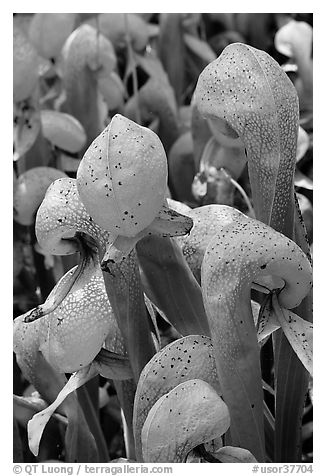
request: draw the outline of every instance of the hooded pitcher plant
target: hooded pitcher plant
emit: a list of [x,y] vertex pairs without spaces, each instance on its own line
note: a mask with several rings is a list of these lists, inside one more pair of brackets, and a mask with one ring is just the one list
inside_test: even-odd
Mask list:
[[[133,256],[135,245],[143,238],[168,240],[167,247],[170,243],[168,238],[188,233],[192,226],[192,220],[169,207],[165,197],[167,189],[167,159],[161,142],[154,132],[135,123],[120,115],[115,115],[109,125],[87,150],[77,172],[77,185],[80,197],[89,213],[100,226],[111,233],[102,262],[104,269],[112,270],[112,265],[122,262],[124,258]],[[172,257],[181,269],[186,263],[180,261],[178,256]],[[197,297],[199,313],[204,314],[203,305]],[[111,280],[111,273],[104,273],[106,281]],[[171,262],[172,243],[165,256],[169,255]],[[196,322],[196,316],[192,311],[190,318]],[[143,246],[148,251],[152,242]],[[192,280],[188,274],[186,283]],[[131,340],[136,341],[132,335]]]
[[[110,234],[99,227],[88,214],[81,203],[72,179],[67,181],[57,181],[49,191],[46,199],[37,216],[36,232],[40,245],[49,252],[56,254],[68,254],[85,248],[85,239],[84,234],[91,236],[94,241],[93,245],[97,246],[99,252],[103,255],[103,244],[112,242]],[[121,289],[126,292],[130,301],[130,287],[135,296],[142,315],[146,313],[142,295],[139,291],[135,293],[135,280],[128,279],[127,288],[124,282],[121,286],[121,280],[126,279],[123,271],[116,269],[111,273],[116,284],[114,292],[109,293],[114,308],[116,306],[118,316],[126,314]],[[57,306],[76,280],[84,273],[86,259],[82,259],[65,288],[48,300],[43,307],[39,307],[26,317],[27,322],[56,309]],[[149,330],[143,333],[141,326],[138,330],[142,336],[140,340],[144,344],[148,335],[147,345],[141,346],[134,335],[126,336],[127,347],[129,355],[134,353],[128,347],[128,342],[135,346],[137,351],[142,353],[142,359],[138,358],[134,359],[135,364],[134,369],[136,378],[139,371],[154,352],[153,344]],[[163,210],[161,216],[168,215],[172,217],[172,227],[175,219],[186,221],[188,227],[192,225],[192,221],[176,212]],[[167,222],[167,232],[161,228],[164,220],[156,219],[157,224],[153,224],[155,231],[164,235],[171,233],[171,227]],[[127,262],[120,265],[127,267],[127,272],[132,271],[137,278],[137,270],[131,260],[132,256],[129,252]],[[166,174],[161,185],[162,190],[166,189]],[[128,326],[124,326],[120,318],[120,328],[128,329]],[[142,321],[145,325],[146,330],[146,315],[143,315]],[[114,272],[120,272],[120,277],[116,279]],[[174,233],[180,233],[180,228],[175,227]],[[156,207],[151,218],[155,219]],[[127,160],[124,155],[120,161]],[[140,283],[136,289],[140,291]],[[148,357],[144,354],[144,348],[147,353]],[[162,193],[162,203],[165,198]],[[125,217],[120,217],[123,223]],[[115,202],[112,206],[117,208]],[[121,197],[117,192],[118,199]],[[126,198],[122,194],[122,199]],[[131,306],[134,310],[136,306]],[[135,177],[136,173],[131,174]]]
[[[28,457],[28,447],[36,461],[57,459],[71,463],[222,463],[226,462],[299,463],[310,461],[311,410],[313,398],[312,264],[305,226],[305,211],[298,189],[312,190],[311,170],[312,150],[312,27],[282,14],[262,14],[261,28],[254,29],[250,14],[102,14],[94,13],[36,14],[27,16],[14,15],[14,254],[14,304],[20,315],[14,319],[15,387],[14,404],[14,459],[18,462]],[[219,50],[217,55],[208,46],[206,35],[216,20],[225,26],[225,32],[210,39]],[[279,23],[274,40],[268,34],[268,17]],[[273,57],[260,49],[268,44],[274,46]],[[293,60],[280,66],[283,58],[277,52]],[[166,47],[175,43],[173,55]],[[311,14],[303,15],[310,24]]]
[[[194,102],[199,113],[208,120],[212,131],[218,131],[218,135],[239,139],[245,147],[248,161],[248,169],[255,214],[256,218],[296,241],[308,256],[310,255],[305,229],[294,191],[294,181],[299,113],[298,97],[295,88],[278,63],[265,52],[244,44],[238,43],[227,46],[218,58],[204,69],[198,80]],[[300,461],[300,452],[302,410],[308,383],[308,374],[294,355],[283,333],[279,333],[274,340],[275,351],[279,358],[276,363],[275,373],[276,379],[276,406],[275,461]],[[312,321],[310,292],[300,306],[297,312],[304,319]]]
[[[230,424],[229,412],[225,404],[219,397],[222,393],[214,357],[214,350],[211,338],[201,335],[189,335],[178,339],[163,348],[147,363],[142,372],[139,380],[135,397],[133,423],[137,461],[152,462],[156,461],[167,462],[181,462],[187,459],[190,449],[201,450],[204,443],[210,453],[223,445],[221,435],[226,432]],[[260,344],[264,337],[275,329],[267,327],[266,322],[263,330],[257,329],[257,340]],[[247,451],[242,448],[231,447],[241,462],[246,462],[243,458]],[[210,387],[209,395],[202,396],[203,381]],[[197,419],[200,408],[207,416]],[[253,307],[254,320],[257,324],[258,314]],[[220,455],[214,454],[219,461],[210,462],[228,462],[220,459]],[[197,411],[192,405],[198,405]],[[198,380],[198,386],[193,383]],[[209,461],[211,455],[206,455]],[[224,447],[227,452],[228,448]]]
[[[158,258],[157,249],[162,260],[158,267],[153,262],[150,270],[156,269],[154,275],[161,274],[161,283],[166,282],[168,273],[171,268],[166,261],[172,262],[180,272],[176,279],[177,283],[181,273],[185,279],[184,290],[191,289],[187,296],[196,294],[196,304],[189,314],[189,329],[187,333],[206,330],[205,321],[206,320],[199,289],[194,284],[184,261],[175,250],[175,244],[168,238],[188,233],[192,226],[192,220],[169,207],[165,198],[167,190],[167,161],[163,146],[155,133],[120,115],[115,115],[109,125],[87,150],[77,172],[77,185],[80,197],[89,213],[100,226],[110,232],[110,236],[102,264],[110,269],[113,263],[118,263],[133,250],[136,244],[144,237],[147,241],[137,251],[151,261],[151,255]],[[188,327],[183,325],[184,317],[171,312],[170,318],[179,320],[183,332]],[[160,304],[164,307],[169,307],[165,300],[172,300],[167,296]],[[197,318],[195,307],[202,318]],[[106,279],[110,280],[110,273],[106,273]],[[169,295],[174,294],[170,285]],[[164,251],[160,249],[163,245]]]
[[135,439],[137,461],[143,461],[141,438],[142,429],[150,410],[161,397],[169,392],[178,385],[189,380],[199,378],[210,384],[219,395],[221,394],[213,353],[213,349],[210,338],[206,336],[196,335],[189,335],[173,342],[162,349],[147,363],[142,372],[139,380],[135,397],[133,423],[133,428]]
[[[52,413],[67,394],[80,386],[95,375],[99,373],[115,380],[121,378],[132,378],[132,373],[128,362],[124,356],[125,349],[121,334],[107,297],[97,255],[97,247],[104,246],[107,233],[94,224],[79,199],[74,179],[56,180],[49,189],[38,212],[36,222],[36,234],[40,245],[48,253],[61,255],[68,254],[81,250],[81,259],[79,265],[64,276],[49,296],[45,303],[22,317],[30,326],[39,325],[43,328],[45,337],[40,344],[40,350],[48,361],[62,372],[76,372],[69,383],[60,393],[53,405],[37,416],[30,425],[30,431],[34,438],[31,443],[34,452],[38,451],[39,440],[45,425]],[[101,361],[92,362],[100,351],[104,341],[110,355],[105,354]],[[117,374],[114,369],[120,368]]]
[[[76,185],[76,179],[68,179],[56,180],[49,188],[41,206],[38,211],[36,221],[36,234],[39,244],[47,253],[63,255],[81,251],[81,258],[79,263],[66,280],[65,284],[52,293],[44,304],[36,308],[25,316],[25,321],[30,321],[54,311],[60,303],[68,294],[76,282],[84,280],[88,267],[98,260],[98,254],[104,253],[106,243],[110,238],[110,234],[97,225],[88,213],[80,200]],[[115,292],[121,292],[124,286],[123,273],[128,271],[135,259],[127,263],[123,263],[120,268],[116,266],[112,278],[116,286],[116,290],[109,288],[109,297],[122,334],[127,342],[126,328],[120,323],[122,305],[117,304],[118,300],[115,296]],[[146,312],[139,281],[137,286],[137,276],[134,265],[131,270],[134,276],[133,310],[138,309],[141,314]],[[147,352],[152,352],[153,343],[148,324],[147,319],[143,319],[138,332],[143,332],[143,344],[147,341],[148,347]]]
[[[135,123],[120,115],[115,115],[109,125],[88,149],[79,167],[77,175],[77,184],[81,199],[89,213],[100,226],[111,232],[103,262],[110,270],[113,263],[121,261],[138,243],[137,252],[143,270],[147,280],[160,279],[160,284],[155,287],[159,290],[164,286],[167,292],[155,297],[156,304],[164,310],[175,327],[182,333],[199,333],[208,331],[200,290],[194,281],[190,271],[172,237],[188,233],[192,226],[192,220],[169,207],[165,198],[167,187],[167,160],[162,144],[154,132]],[[173,309],[184,309],[179,304],[188,303],[183,312],[176,312],[171,309],[172,300],[179,305]],[[194,306],[189,300],[190,295],[194,296]],[[110,273],[105,273],[106,280],[110,280]]]
[[[277,302],[281,308],[290,309],[296,308],[312,288],[312,272],[310,263],[303,251],[292,241],[261,222],[247,217],[240,212],[236,216],[231,208],[232,220],[218,231],[208,245],[203,259],[201,280],[205,307],[210,327],[218,375],[222,390],[223,397],[230,411],[232,444],[249,449],[259,462],[265,460],[263,413],[263,396],[258,342],[250,301],[252,284],[267,276],[275,278],[276,289],[271,288],[270,292],[276,292],[275,311],[280,317],[280,325],[287,327],[278,307]],[[307,343],[301,342],[300,355],[306,351]]]
[[[140,281],[139,272],[135,254],[131,253],[120,265],[110,265],[111,273],[104,273],[104,279],[106,290],[124,340],[132,370],[128,380],[121,385],[133,388],[142,368],[155,352],[155,347],[150,322],[147,313]],[[49,253],[68,253],[78,251],[78,240],[82,242],[84,247],[96,249],[104,254],[106,241],[108,240],[109,233],[101,229],[88,214],[79,198],[75,180],[69,179],[62,182],[57,182],[49,189],[48,194],[38,215],[37,224],[37,235],[40,243],[45,245]],[[134,389],[120,395],[123,400],[119,399],[128,424],[131,430],[132,420],[131,410],[133,403]],[[57,302],[48,303],[55,307],[63,296],[69,292],[69,285],[60,294],[56,296]],[[70,282],[70,286],[79,273],[84,273],[82,260],[74,278]],[[90,374],[81,376],[80,381],[81,384]],[[115,386],[120,385],[114,378]],[[131,415],[128,422],[127,415]],[[132,442],[128,445],[132,448]],[[130,429],[128,434],[132,434]],[[123,366],[124,362],[119,363]]]
[[[23,370],[28,366],[27,376],[30,381],[34,381],[33,374],[37,371],[33,359],[26,359],[27,353],[36,352],[39,356],[37,361],[44,358],[52,372],[57,372],[62,375],[73,372],[73,376],[55,397],[51,405],[34,416],[28,424],[29,442],[31,451],[37,455],[43,430],[47,422],[53,413],[72,391],[79,387],[98,374],[115,380],[132,378],[132,373],[129,362],[126,356],[123,340],[106,294],[102,274],[97,260],[88,263],[82,275],[74,283],[69,293],[56,308],[42,319],[38,319],[31,323],[24,323],[24,315],[15,319],[14,347],[19,365]],[[63,287],[74,271],[74,268],[62,278],[53,290],[51,294],[57,293],[58,288]],[[37,340],[33,339],[33,335],[37,335]]]
[[[18,363],[29,380],[34,383],[37,371],[35,367],[40,359],[45,359],[51,371],[63,375],[67,373],[75,373],[71,381],[65,386],[52,404],[38,415],[29,424],[29,432],[31,440],[31,450],[37,454],[39,441],[45,424],[55,410],[64,399],[60,395],[66,396],[73,390],[99,373],[107,378],[118,379],[129,379],[132,375],[130,365],[126,356],[123,340],[106,294],[102,275],[98,261],[89,262],[83,273],[75,282],[69,293],[55,309],[43,318],[30,323],[24,323],[24,315],[17,317],[14,322],[14,350],[17,356]],[[57,284],[51,294],[57,293],[60,287],[64,287],[66,282],[75,269],[67,273]],[[34,354],[39,356],[37,360],[33,359]],[[43,424],[35,425],[40,419]],[[78,384],[71,388],[72,384]],[[103,345],[107,351],[102,349]]]
[[[112,44],[109,39],[104,36],[93,27],[84,23],[74,30],[67,39],[63,47],[61,55],[62,59],[62,79],[66,94],[63,108],[65,112],[70,114],[80,121],[87,135],[87,145],[100,133],[103,126],[100,116],[99,103],[99,97],[102,85],[109,81],[117,63],[115,52]],[[87,146],[82,150],[85,151]]]
[[[293,192],[293,179],[296,156],[296,149],[298,126],[298,98],[294,86],[278,64],[265,52],[243,44],[237,43],[226,47],[218,59],[208,65],[199,77],[195,93],[195,103],[199,111],[209,122],[212,130],[216,130],[227,136],[240,138],[247,151],[249,174],[256,217],[286,235],[292,236],[294,211]],[[285,216],[291,216],[291,221],[286,221]]]
[[[44,333],[41,328],[42,326],[42,320],[38,320],[30,324],[26,324],[22,321],[24,316],[18,316],[14,322],[14,338],[13,347],[16,354],[18,364],[24,376],[35,388],[49,405],[56,400],[58,394],[62,391],[66,384],[67,380],[64,374],[54,369],[40,351],[40,343]],[[90,432],[86,422],[84,414],[75,395],[71,394],[62,404],[58,410],[67,417],[68,423],[65,436],[65,440],[67,451],[67,461],[85,461],[94,462],[98,461],[98,454],[93,436]]]
[[108,126],[93,142],[83,157],[77,172],[77,183],[78,191],[87,211],[102,228],[110,232],[110,240],[107,244],[107,248],[104,260],[118,262],[132,250],[137,242],[146,235],[156,234],[165,237],[182,235],[188,233],[192,226],[192,219],[180,214],[169,207],[165,198],[167,189],[167,161],[163,145],[155,133],[116,113]]

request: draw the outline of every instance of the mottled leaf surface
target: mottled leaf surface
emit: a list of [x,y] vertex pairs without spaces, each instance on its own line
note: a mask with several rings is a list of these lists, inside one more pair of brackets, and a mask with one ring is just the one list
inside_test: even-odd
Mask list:
[[260,275],[275,275],[285,280],[285,285],[279,295],[281,306],[292,308],[299,304],[311,288],[311,266],[302,250],[293,242],[271,228],[255,220],[240,214],[237,220],[221,229],[210,242],[207,248],[202,267],[202,281],[204,301],[212,335],[216,363],[224,398],[229,408],[232,422],[231,431],[234,444],[250,450],[258,460],[264,460],[264,443],[261,376],[257,338],[250,303],[250,291],[252,282]]
[[188,212],[188,216],[192,218],[194,225],[190,232],[187,236],[182,236],[177,238],[178,243],[181,245],[182,251],[188,265],[199,283],[201,279],[201,267],[203,258],[208,244],[218,231],[224,226],[230,223],[240,216],[240,212],[234,208],[222,205],[211,204],[193,209]]
[[208,383],[198,379],[193,379],[182,383],[160,398],[151,409],[146,419],[142,432],[142,447],[145,462],[183,462],[190,450],[198,445],[223,435],[227,430],[230,424],[230,419],[227,406],[212,387]]
[[[257,218],[279,230],[288,230],[287,236],[292,236],[294,207],[293,200],[293,178],[296,156],[296,149],[298,125],[298,100],[296,91],[292,83],[276,62],[266,53],[244,44],[238,43],[227,46],[218,59],[208,65],[199,77],[195,95],[196,104],[200,113],[208,119],[223,119],[241,138],[247,151],[249,172],[255,211]],[[287,220],[287,214],[291,219]]]
[[142,371],[138,384],[135,398],[133,423],[136,446],[136,453],[138,458],[141,458],[141,447],[140,438],[143,425],[150,409],[159,398],[179,384],[191,379],[199,378],[207,382],[219,393],[221,392],[217,376],[216,368],[213,353],[213,348],[209,337],[197,335],[189,335],[173,342],[165,347],[159,352],[155,354]]
[[[205,117],[210,118],[213,126],[219,128],[221,120],[227,123],[242,140],[247,150],[249,174],[256,217],[291,238],[295,239],[305,252],[309,254],[305,237],[305,233],[299,217],[295,212],[294,191],[293,186],[297,143],[299,103],[296,91],[292,83],[276,62],[266,53],[249,46],[239,43],[228,46],[216,61],[210,64],[204,71],[199,79],[195,95],[198,109]],[[276,364],[275,368],[277,389],[276,396],[276,449],[275,460],[280,461],[300,461],[301,422],[303,405],[308,381],[302,366],[293,353],[284,335],[279,334],[275,346]],[[311,320],[311,306],[308,297],[298,312],[304,318]],[[308,71],[311,77],[311,66]],[[291,432],[286,428],[292,428]]]

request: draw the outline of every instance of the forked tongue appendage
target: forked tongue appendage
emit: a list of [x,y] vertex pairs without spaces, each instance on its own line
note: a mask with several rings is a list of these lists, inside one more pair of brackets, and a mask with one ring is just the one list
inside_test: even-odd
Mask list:
[[276,320],[280,325],[285,335],[294,351],[308,372],[313,376],[313,324],[297,315],[292,311],[281,306],[278,301],[277,294],[273,292],[272,297],[272,312],[274,312]]
[[67,274],[63,276],[55,288],[50,294],[44,303],[36,307],[26,314],[24,320],[25,323],[30,323],[51,313],[60,305],[83,274],[86,268],[93,259],[94,251],[84,239],[81,235],[77,237],[80,250],[80,260],[77,267],[67,276]]
[[110,233],[110,241],[107,242],[105,252],[102,260],[101,261],[101,266],[102,270],[107,271],[109,270],[110,263],[120,263],[123,259],[127,257],[135,246],[138,240],[143,236],[143,232],[141,232],[134,237],[128,237],[120,235],[116,236]]
[[157,216],[148,228],[149,232],[164,237],[182,236],[188,234],[191,230],[193,226],[193,221],[190,217],[183,215],[169,207],[169,206],[166,200],[159,211]]
[[36,456],[38,455],[40,442],[45,426],[53,414],[69,394],[83,385],[98,374],[98,370],[97,365],[92,363],[88,366],[80,370],[73,374],[58,395],[55,401],[45,409],[34,415],[32,419],[29,421],[27,426],[29,447],[32,453]]
[[134,236],[130,237],[119,235],[115,237],[111,234],[110,236],[111,240],[106,245],[106,250],[103,258],[101,262],[101,266],[104,271],[109,267],[110,263],[119,263],[128,256],[139,240],[148,235],[158,235],[164,237],[168,237],[181,236],[189,233],[193,225],[193,220],[189,217],[181,214],[169,207],[168,203],[165,201],[159,211],[157,216],[150,225]]

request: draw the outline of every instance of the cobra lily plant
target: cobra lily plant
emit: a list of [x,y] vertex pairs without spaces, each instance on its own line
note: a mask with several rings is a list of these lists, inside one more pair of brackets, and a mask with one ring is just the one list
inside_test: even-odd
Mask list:
[[[248,169],[254,212],[248,216],[228,204],[209,204],[193,208],[169,198],[168,179],[169,165],[163,145],[156,133],[119,113],[98,133],[81,158],[75,178],[52,174],[50,168],[42,169],[47,187],[46,194],[41,181],[32,212],[26,213],[22,187],[18,183],[16,194],[16,216],[30,225],[36,212],[35,233],[40,247],[45,254],[62,256],[79,253],[79,263],[65,273],[44,302],[14,320],[14,349],[20,369],[43,397],[46,403],[28,422],[29,446],[34,455],[38,454],[44,429],[51,417],[65,418],[67,442],[71,434],[76,439],[69,446],[67,460],[110,461],[98,420],[75,396],[98,374],[114,383],[123,415],[126,455],[129,462],[161,463],[170,462],[300,462],[302,409],[312,369],[312,331],[311,304],[312,270],[310,253],[294,187],[299,115],[297,92],[284,71],[267,53],[242,43],[228,45],[200,74],[192,101],[198,127],[193,146],[202,172],[212,166],[233,171],[237,180],[244,169]],[[65,55],[79,58],[78,42],[90,37],[88,67],[97,73],[100,86],[104,75],[111,76],[116,60],[108,39],[101,35],[99,43],[101,61],[109,57],[108,70],[92,63],[94,29],[90,23],[76,30],[64,47]],[[263,370],[268,342],[275,356],[271,379],[267,382]],[[162,342],[158,326],[159,319],[175,330],[173,341],[167,345]],[[69,90],[70,107],[77,105],[71,97],[78,92]],[[52,382],[46,391],[45,367]],[[69,85],[72,77],[66,68],[64,76]],[[141,96],[143,102],[150,83]]]

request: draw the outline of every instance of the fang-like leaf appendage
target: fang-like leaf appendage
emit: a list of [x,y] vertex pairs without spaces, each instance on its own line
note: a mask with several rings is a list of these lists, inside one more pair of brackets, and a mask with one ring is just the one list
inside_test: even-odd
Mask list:
[[110,235],[111,241],[106,244],[106,250],[103,258],[101,262],[101,266],[104,271],[109,267],[109,265],[114,263],[118,264],[131,253],[132,250],[135,246],[138,240],[144,236],[144,232],[140,232],[136,237],[131,237],[119,236],[115,237],[112,235]]
[[273,292],[272,299],[272,309],[276,319],[282,328],[285,335],[293,349],[304,366],[311,375],[313,374],[313,325],[311,322],[307,321],[291,311],[280,306],[278,299],[277,294]]
[[38,306],[25,315],[24,320],[25,323],[30,323],[49,314],[55,310],[62,302],[66,297],[74,285],[82,275],[89,260],[92,259],[89,253],[88,246],[83,244],[81,239],[79,239],[80,250],[81,252],[81,257],[78,265],[73,271],[70,275],[68,279],[65,280],[65,284],[60,286],[60,281],[55,290],[51,292],[44,304]]
[[45,409],[38,413],[29,421],[27,426],[28,434],[29,447],[32,453],[36,456],[38,455],[40,442],[45,426],[55,411],[70,393],[83,385],[92,378],[98,374],[97,365],[91,364],[90,365],[73,374],[67,383],[59,393],[55,401]]
[[167,203],[164,203],[157,216],[154,220],[151,225],[146,228],[133,237],[129,237],[121,235],[118,236],[110,235],[111,240],[106,245],[106,250],[101,263],[102,270],[107,271],[111,264],[118,264],[129,255],[140,239],[153,234],[165,237],[181,236],[189,233],[193,225],[193,220],[169,207]]
[[159,211],[158,215],[151,224],[148,228],[152,233],[165,237],[182,236],[188,234],[191,230],[193,226],[193,222],[192,218],[184,215],[169,207],[165,202]]

